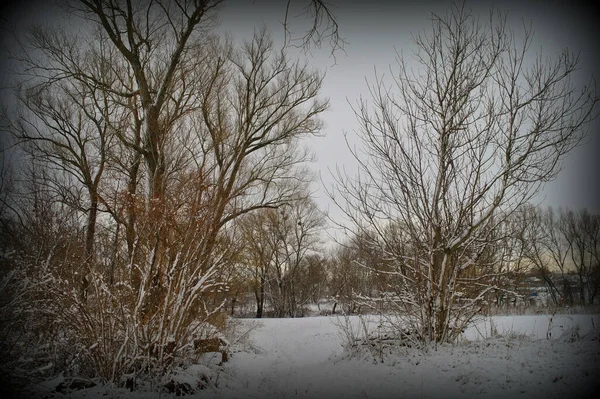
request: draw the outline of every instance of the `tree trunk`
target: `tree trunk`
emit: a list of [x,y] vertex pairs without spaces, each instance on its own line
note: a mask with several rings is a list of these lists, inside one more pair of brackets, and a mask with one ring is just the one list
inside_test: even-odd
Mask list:
[[90,209],[88,215],[86,230],[85,245],[85,253],[86,259],[91,259],[93,255],[96,224],[98,207],[98,195],[94,192],[90,192]]
[[90,269],[90,265],[93,263],[94,251],[94,244],[98,205],[98,196],[94,189],[90,188],[89,198],[90,196],[90,208],[88,214],[85,237],[85,250],[84,269],[81,278],[81,287],[80,298],[84,303],[87,299],[87,294],[90,283],[87,275]]
[[257,305],[256,318],[262,318],[263,316],[263,306],[262,295],[260,292],[260,287],[259,290],[255,290],[255,297]]

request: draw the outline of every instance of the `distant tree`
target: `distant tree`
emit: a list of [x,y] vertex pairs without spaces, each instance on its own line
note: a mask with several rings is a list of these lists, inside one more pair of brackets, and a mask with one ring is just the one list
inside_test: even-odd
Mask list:
[[528,227],[527,248],[526,256],[528,260],[540,274],[548,289],[554,305],[565,304],[571,305],[575,302],[593,304],[599,289],[598,275],[599,275],[598,265],[600,217],[585,210],[577,212],[563,208],[556,210],[550,207],[546,209],[531,209],[530,214],[530,222]]
[[324,284],[324,281],[318,281],[319,277],[323,277],[320,268],[320,264],[315,257],[320,249],[320,234],[324,224],[324,217],[310,198],[303,198],[279,209],[268,209],[249,215],[241,222],[247,254],[246,259],[247,267],[251,269],[252,285],[257,304],[257,318],[264,317],[265,302],[272,308],[276,317],[294,317],[302,315],[302,307],[314,298],[315,284]]
[[568,245],[561,233],[558,227],[560,223],[555,212],[551,207],[544,211],[542,209],[531,207],[528,211],[529,222],[525,237],[526,243],[526,258],[539,273],[547,288],[553,303],[557,305],[561,303],[572,303],[573,299],[568,288],[568,275],[567,262],[569,250]]
[[[379,75],[370,87],[371,101],[360,100],[355,111],[360,127],[358,134],[362,147],[352,150],[361,171],[355,179],[338,173],[338,186],[332,196],[352,222],[355,235],[367,231],[374,233],[371,245],[392,263],[394,278],[401,289],[399,299],[408,308],[423,343],[437,343],[453,339],[487,300],[488,295],[500,288],[495,284],[494,271],[481,266],[482,258],[494,243],[503,239],[501,225],[559,171],[563,157],[585,137],[589,122],[596,116],[598,99],[592,83],[580,89],[575,86],[572,78],[579,60],[566,49],[553,61],[540,54],[529,62],[532,33],[526,28],[521,43],[507,26],[505,16],[492,13],[487,24],[472,14],[464,4],[452,6],[444,16],[432,15],[432,32],[415,36],[414,67],[399,55],[397,71],[391,70],[395,80],[389,87]],[[411,252],[404,254],[393,251],[385,231],[392,223],[403,227],[403,243]]]
[[273,232],[270,227],[270,221],[271,217],[276,217],[276,210],[266,210],[246,215],[239,222],[244,249],[243,254],[242,266],[246,271],[246,279],[254,296],[256,303],[256,318],[263,318],[265,311],[266,291],[269,277],[271,260],[272,261],[278,248],[273,243],[272,236]]
[[600,282],[599,278],[600,274],[600,215],[592,214],[585,209],[578,212],[563,210],[565,221],[565,237],[569,243],[570,257],[578,277],[579,289],[579,300],[581,304],[589,303],[593,305],[600,286]]
[[299,274],[299,281],[296,285],[299,287],[298,291],[302,293],[302,298],[297,302],[304,303],[308,302],[319,305],[319,301],[324,298],[327,288],[327,266],[326,259],[320,254],[314,254],[307,255],[302,265],[305,272]]
[[[389,267],[378,247],[373,247],[374,237],[363,231],[363,234],[354,236],[343,242],[334,250],[328,271],[330,275],[329,282],[329,291],[334,301],[334,314],[338,305],[342,306],[343,313],[354,313],[367,310],[374,305],[372,299],[377,298],[383,293],[394,289],[389,284]],[[389,229],[387,234],[391,234]]]

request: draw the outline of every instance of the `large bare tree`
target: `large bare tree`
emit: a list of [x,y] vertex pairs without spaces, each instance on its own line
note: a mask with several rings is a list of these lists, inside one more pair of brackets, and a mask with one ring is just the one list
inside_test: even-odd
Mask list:
[[[63,29],[33,28],[18,59],[26,78],[21,86],[23,118],[9,127],[36,150],[34,154],[73,178],[65,179],[45,173],[45,184],[89,193],[89,201],[78,202],[75,211],[88,212],[87,203],[105,215],[99,219],[102,238],[91,230],[88,249],[93,260],[86,271],[86,290],[71,286],[73,277],[57,279],[53,270],[43,270],[47,304],[38,311],[56,315],[72,333],[78,355],[107,380],[118,381],[122,373],[139,372],[165,373],[177,356],[185,356],[196,336],[214,332],[210,324],[220,324],[218,314],[226,300],[227,278],[222,272],[234,257],[233,220],[263,208],[277,208],[306,196],[301,190],[309,176],[299,170],[312,157],[297,144],[304,137],[321,133],[320,114],[327,109],[327,101],[319,98],[323,76],[303,62],[289,59],[284,49],[276,47],[264,28],[238,47],[215,34],[204,19],[219,2],[140,2],[84,1],[72,3],[87,20],[77,35]],[[79,293],[90,293],[84,302]]]
[[[491,245],[504,238],[499,227],[523,204],[529,201],[543,184],[556,176],[565,155],[585,137],[588,125],[596,114],[597,97],[593,83],[579,89],[574,83],[579,59],[566,49],[553,59],[541,54],[531,58],[532,32],[528,29],[518,34],[510,30],[503,15],[491,12],[489,20],[477,18],[464,4],[452,6],[444,16],[433,15],[431,30],[414,37],[415,50],[409,59],[399,54],[397,68],[391,71],[394,80],[390,85],[380,76],[369,86],[371,99],[359,101],[355,111],[360,127],[358,134],[362,146],[352,152],[359,164],[360,173],[354,179],[338,174],[338,188],[332,195],[352,222],[356,233],[367,230],[377,233],[370,244],[394,262],[394,282],[392,288],[418,324],[421,341],[437,343],[453,338],[478,310],[491,293],[500,288],[492,274],[480,262]],[[385,231],[392,223],[402,227],[404,244],[410,252],[393,251]]]

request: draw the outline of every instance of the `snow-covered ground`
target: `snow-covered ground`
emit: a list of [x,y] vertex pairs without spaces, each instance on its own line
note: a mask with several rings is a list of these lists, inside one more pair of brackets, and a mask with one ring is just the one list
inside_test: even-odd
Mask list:
[[[231,345],[237,350],[219,373],[212,376],[212,382],[219,386],[197,392],[193,397],[204,398],[400,398],[441,398],[464,397],[499,398],[559,398],[592,397],[600,385],[600,315],[553,315],[529,316],[498,316],[480,321],[465,331],[459,344],[442,346],[427,353],[414,349],[403,348],[386,355],[383,364],[367,352],[352,357],[343,349],[344,337],[338,326],[341,320],[334,317],[316,317],[289,319],[237,320],[237,337],[247,334]],[[103,396],[111,398],[175,397],[169,394],[133,392],[107,387],[97,387],[68,394],[72,398]],[[180,380],[191,382],[207,369],[197,366],[178,376]],[[354,316],[349,322],[359,323]]]

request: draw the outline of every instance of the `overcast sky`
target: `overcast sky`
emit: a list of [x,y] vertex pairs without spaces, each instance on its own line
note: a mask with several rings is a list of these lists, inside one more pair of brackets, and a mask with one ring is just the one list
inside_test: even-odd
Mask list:
[[[354,2],[335,0],[329,2],[338,20],[341,34],[347,42],[345,53],[338,53],[335,60],[329,57],[329,48],[313,52],[310,63],[327,71],[322,95],[330,97],[331,109],[324,115],[326,136],[311,141],[319,159],[315,167],[320,172],[325,185],[330,185],[332,180],[328,171],[339,166],[354,167],[351,155],[344,142],[344,132],[352,137],[358,126],[349,104],[355,104],[358,98],[367,94],[366,79],[373,81],[374,70],[388,74],[390,65],[394,66],[396,54],[395,49],[406,54],[415,48],[410,35],[431,29],[431,13],[443,14],[452,3],[448,1],[371,1]],[[508,14],[508,20],[518,34],[522,32],[523,23],[531,23],[535,37],[530,51],[554,55],[564,48],[580,54],[580,70],[577,75],[585,82],[593,74],[600,78],[599,26],[594,8],[578,2],[550,1],[491,1],[467,2],[474,13],[486,18],[492,5]],[[558,179],[549,184],[537,200],[546,205],[565,206],[575,209],[584,208],[600,212],[598,189],[600,165],[600,131],[598,120],[588,142],[570,154]],[[252,2],[238,0],[231,1],[223,8],[222,27],[238,37],[251,36],[253,27],[262,21],[269,27],[276,38],[281,38],[283,31],[281,25],[285,11],[285,2],[256,0]],[[337,210],[329,202],[321,186],[316,194],[320,205],[336,216]]]
[[[325,136],[309,141],[319,159],[313,168],[320,172],[325,185],[329,186],[332,181],[329,170],[345,166],[353,173],[354,163],[344,141],[344,132],[351,138],[358,126],[349,104],[355,104],[358,98],[367,94],[366,79],[373,81],[375,66],[377,71],[389,74],[389,66],[394,64],[397,50],[406,53],[415,48],[410,36],[431,28],[431,12],[442,14],[451,5],[449,1],[351,1],[333,0],[328,2],[337,19],[341,34],[346,41],[345,52],[337,52],[335,61],[330,56],[330,47],[314,51],[308,59],[313,66],[327,72],[322,94],[330,99],[331,108],[323,117],[325,124]],[[517,32],[522,31],[522,21],[532,24],[535,37],[531,49],[551,55],[566,47],[580,55],[580,77],[600,76],[598,42],[600,35],[595,8],[571,1],[496,1],[494,6],[509,13],[509,21]],[[575,209],[586,207],[594,212],[600,212],[598,189],[600,162],[600,129],[595,128],[588,143],[572,152],[565,162],[565,167],[557,180],[549,184],[538,200],[547,205],[566,206]],[[285,13],[286,1],[244,0],[230,0],[223,5],[220,15],[222,29],[239,38],[250,37],[255,26],[265,23],[277,40],[283,37],[282,21]],[[24,1],[3,6],[1,15],[4,19],[2,33],[34,20],[52,22],[58,14],[44,1],[32,3]],[[328,199],[320,182],[316,194],[319,205],[334,217],[338,212]],[[466,3],[475,13],[486,17],[493,2],[485,0]],[[298,33],[308,26],[299,20],[292,27]],[[296,0],[296,4],[306,4],[306,0]]]

